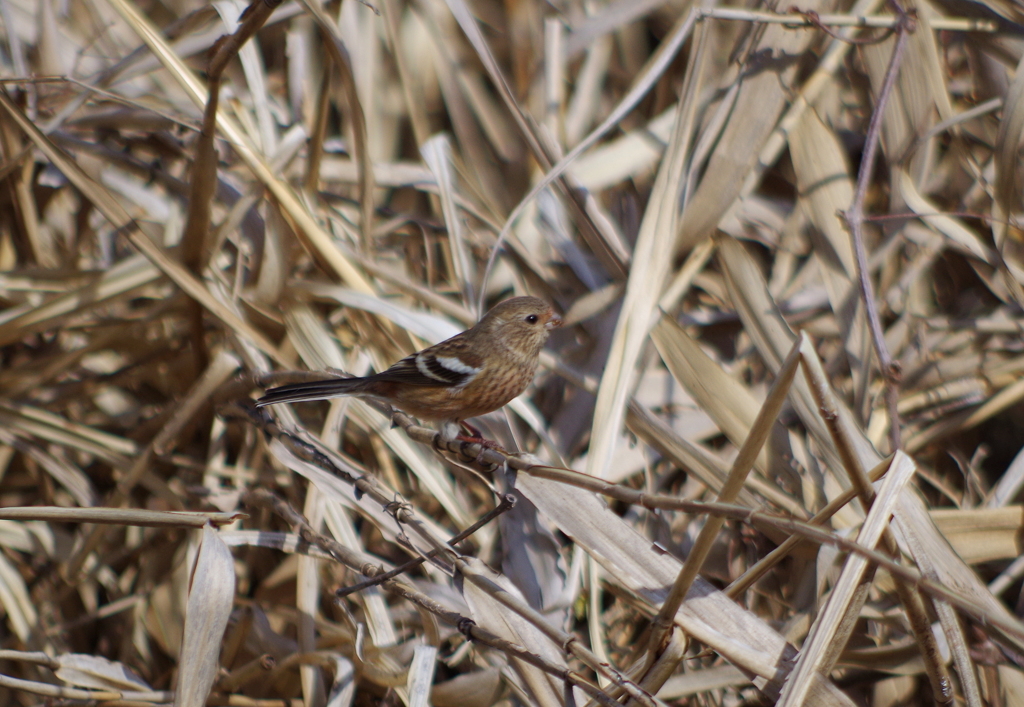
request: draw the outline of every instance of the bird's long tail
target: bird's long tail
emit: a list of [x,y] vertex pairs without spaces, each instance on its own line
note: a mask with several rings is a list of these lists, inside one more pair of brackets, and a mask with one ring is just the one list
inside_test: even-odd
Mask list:
[[327,399],[349,395],[358,394],[364,391],[366,380],[362,378],[335,378],[324,380],[296,383],[278,387],[268,390],[265,395],[257,400],[257,407],[261,407],[274,404]]

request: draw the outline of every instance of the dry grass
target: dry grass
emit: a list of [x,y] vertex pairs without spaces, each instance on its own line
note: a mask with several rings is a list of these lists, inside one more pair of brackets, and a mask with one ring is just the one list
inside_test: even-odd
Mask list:
[[[75,703],[338,707],[345,705],[644,704],[905,705],[949,701],[975,706],[1024,704],[1020,487],[1024,482],[1024,254],[1021,237],[1024,77],[1017,8],[994,4],[992,19],[940,17],[969,7],[919,5],[910,31],[844,27],[854,19],[893,11],[876,0],[840,7],[813,4],[832,35],[807,18],[662,0],[575,2],[431,0],[264,4],[90,0],[0,0],[0,58],[6,90],[0,95],[0,607],[0,692],[4,704]],[[524,292],[548,298],[566,315],[529,393],[480,424],[516,456],[457,442],[440,449],[432,431],[353,399],[256,411],[251,400],[284,371],[379,368],[473,323],[484,305]]]

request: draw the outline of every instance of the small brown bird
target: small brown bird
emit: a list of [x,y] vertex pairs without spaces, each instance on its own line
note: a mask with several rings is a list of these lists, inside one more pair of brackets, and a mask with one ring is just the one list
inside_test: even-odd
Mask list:
[[495,306],[473,327],[445,341],[403,358],[385,371],[361,378],[338,378],[287,385],[272,389],[257,401],[257,406],[326,399],[350,395],[377,399],[423,420],[439,423],[442,439],[449,441],[459,438],[459,426],[463,421],[498,409],[523,392],[535,376],[539,354],[552,330],[562,324],[562,318],[542,299],[526,296],[509,299]]

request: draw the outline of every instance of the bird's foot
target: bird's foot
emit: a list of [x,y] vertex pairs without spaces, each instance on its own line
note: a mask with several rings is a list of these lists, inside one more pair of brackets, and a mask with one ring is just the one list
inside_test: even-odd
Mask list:
[[473,426],[463,421],[461,424],[469,434],[460,434],[455,437],[456,440],[464,443],[477,444],[481,446],[480,452],[474,459],[475,462],[481,462],[484,452],[489,449],[498,451],[507,454],[506,450],[494,441],[483,437],[479,430]]
[[507,451],[496,442],[479,436],[458,435],[455,439],[459,442],[480,444],[483,448],[497,450],[503,452]]
[[464,443],[480,445],[480,450],[471,460],[476,464],[485,464],[483,457],[487,450],[494,450],[507,455],[507,451],[496,442],[479,436],[474,436],[458,435],[455,440]]

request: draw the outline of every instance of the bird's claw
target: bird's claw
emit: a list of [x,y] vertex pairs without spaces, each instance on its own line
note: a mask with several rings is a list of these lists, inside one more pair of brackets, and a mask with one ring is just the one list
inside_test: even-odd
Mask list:
[[507,451],[496,442],[482,437],[478,435],[473,436],[459,435],[456,440],[465,444],[476,444],[480,445],[480,451],[473,459],[474,463],[479,463],[483,462],[483,456],[487,450],[494,450],[507,455]]

